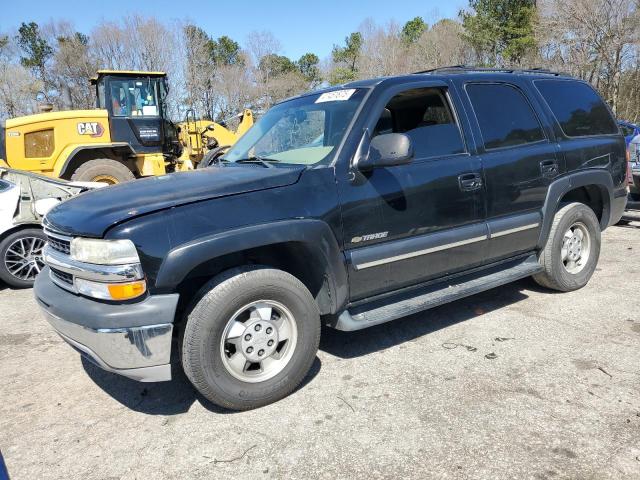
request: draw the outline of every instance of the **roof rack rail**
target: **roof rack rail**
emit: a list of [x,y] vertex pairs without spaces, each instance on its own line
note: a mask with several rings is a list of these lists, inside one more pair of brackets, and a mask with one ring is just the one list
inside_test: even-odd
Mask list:
[[478,67],[463,65],[455,65],[442,67],[413,72],[413,74],[440,73],[457,73],[468,72],[491,73],[513,73],[536,74],[559,76],[566,75],[560,72],[556,72],[546,69],[537,67],[529,69],[496,68]]

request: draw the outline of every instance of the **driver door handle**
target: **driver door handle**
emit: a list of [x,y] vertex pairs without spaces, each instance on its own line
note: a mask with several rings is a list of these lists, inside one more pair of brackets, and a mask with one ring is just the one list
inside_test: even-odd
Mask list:
[[465,173],[458,176],[459,187],[461,191],[468,192],[479,190],[483,184],[482,178],[480,173],[474,172]]

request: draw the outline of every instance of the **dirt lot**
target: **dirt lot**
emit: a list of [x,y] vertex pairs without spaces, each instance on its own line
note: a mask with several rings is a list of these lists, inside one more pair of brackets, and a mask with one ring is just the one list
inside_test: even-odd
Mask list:
[[30,291],[15,291],[0,287],[0,447],[13,479],[88,478],[328,478],[640,478],[640,213],[632,223],[606,231],[599,268],[587,289],[568,294],[546,293],[527,280],[396,322],[354,334],[326,331],[313,370],[301,389],[277,404],[246,413],[225,413],[198,397],[182,375],[170,383],[140,384],[101,371],[86,363],[57,337],[40,316]]

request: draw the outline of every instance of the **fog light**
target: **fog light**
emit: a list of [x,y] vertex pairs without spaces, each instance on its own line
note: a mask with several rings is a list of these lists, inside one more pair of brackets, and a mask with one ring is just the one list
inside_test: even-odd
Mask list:
[[95,298],[107,300],[126,300],[135,298],[140,296],[146,292],[146,282],[142,280],[124,283],[116,283],[106,284],[108,283],[95,282],[79,278],[75,278],[75,285],[78,293]]

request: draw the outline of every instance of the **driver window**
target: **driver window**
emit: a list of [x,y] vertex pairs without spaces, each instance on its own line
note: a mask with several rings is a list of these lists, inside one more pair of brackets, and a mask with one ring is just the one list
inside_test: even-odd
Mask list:
[[436,88],[423,88],[404,91],[391,99],[383,110],[373,131],[373,136],[391,133],[403,133],[409,136],[413,145],[416,159],[443,156],[464,153],[465,149],[461,134],[447,98],[443,90]]

